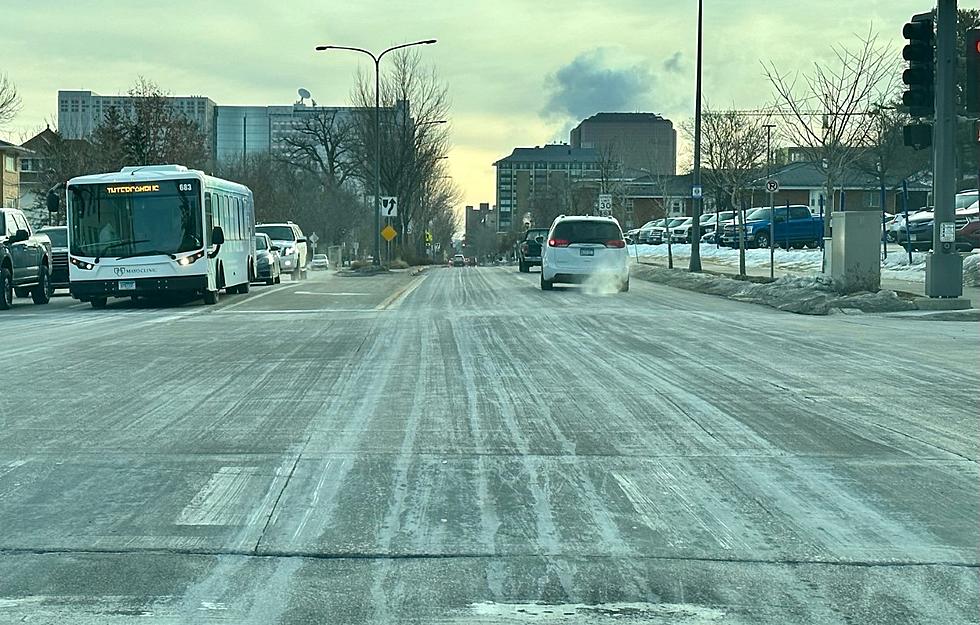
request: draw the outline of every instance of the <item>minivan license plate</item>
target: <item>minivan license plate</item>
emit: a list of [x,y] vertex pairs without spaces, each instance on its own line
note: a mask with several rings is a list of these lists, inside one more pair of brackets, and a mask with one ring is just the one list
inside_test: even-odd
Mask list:
[[594,249],[590,248],[580,248],[580,255],[583,256],[594,256]]
[[131,290],[136,290],[136,284],[134,280],[124,280],[118,282],[118,288],[120,291]]

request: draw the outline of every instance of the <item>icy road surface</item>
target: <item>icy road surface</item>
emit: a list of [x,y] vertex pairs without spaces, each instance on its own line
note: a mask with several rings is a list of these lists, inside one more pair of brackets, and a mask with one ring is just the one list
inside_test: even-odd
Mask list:
[[0,623],[144,624],[405,623],[965,624],[978,622],[977,372],[980,337],[975,324],[913,321],[861,316],[804,317],[636,281],[630,293],[596,297],[574,287],[541,293],[537,273],[522,275],[513,268],[436,268],[415,277],[342,278],[327,276],[224,298],[217,307],[133,308],[127,301],[97,312],[58,297],[48,308],[23,303],[0,315],[5,344],[0,400]]

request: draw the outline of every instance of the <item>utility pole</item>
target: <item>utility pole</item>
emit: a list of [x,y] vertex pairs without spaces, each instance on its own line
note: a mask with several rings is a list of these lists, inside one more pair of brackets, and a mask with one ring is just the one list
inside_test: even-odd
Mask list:
[[702,98],[702,22],[703,0],[698,0],[696,84],[695,133],[694,142],[694,147],[693,202],[693,220],[691,230],[691,248],[689,264],[689,272],[702,272],[702,267],[700,255],[700,221],[702,213],[703,193],[701,182],[701,120]]
[[933,185],[934,213],[933,251],[928,255],[926,261],[925,294],[933,298],[954,298],[962,295],[962,259],[955,247],[954,203],[955,195],[954,131],[956,122],[954,102],[956,52],[955,47],[957,12],[957,0],[938,0],[937,13],[935,107],[935,121],[933,133],[934,167]]

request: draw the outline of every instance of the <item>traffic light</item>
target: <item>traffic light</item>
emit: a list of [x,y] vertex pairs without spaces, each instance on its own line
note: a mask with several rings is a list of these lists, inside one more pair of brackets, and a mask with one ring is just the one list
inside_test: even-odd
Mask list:
[[980,115],[980,29],[967,30],[966,37],[966,86],[965,99],[967,115]]
[[903,58],[909,62],[909,67],[903,73],[903,81],[908,87],[901,99],[912,117],[927,117],[934,114],[934,56],[935,46],[932,18],[916,18],[903,27],[903,36],[910,42],[903,48]]

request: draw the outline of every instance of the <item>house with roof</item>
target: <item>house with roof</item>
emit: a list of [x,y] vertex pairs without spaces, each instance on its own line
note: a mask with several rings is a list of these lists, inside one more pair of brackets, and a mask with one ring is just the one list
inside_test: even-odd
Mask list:
[[31,150],[0,139],[0,206],[7,208],[20,208],[21,189],[20,174],[20,159],[31,154]]
[[[766,180],[775,180],[779,187],[772,200],[778,205],[799,204],[810,206],[811,212],[817,213],[820,209],[820,199],[826,196],[826,173],[821,163],[808,161],[789,163],[773,170],[768,176],[763,172],[749,185],[750,204],[754,206],[763,205],[769,202],[769,195],[766,189]],[[833,181],[836,210],[870,210],[894,213],[903,211],[902,180],[886,180],[884,208],[881,202],[881,185],[877,176],[852,165],[844,169],[843,174]],[[905,180],[908,191],[908,207],[910,211],[927,205],[932,183],[923,176],[916,176]]]

